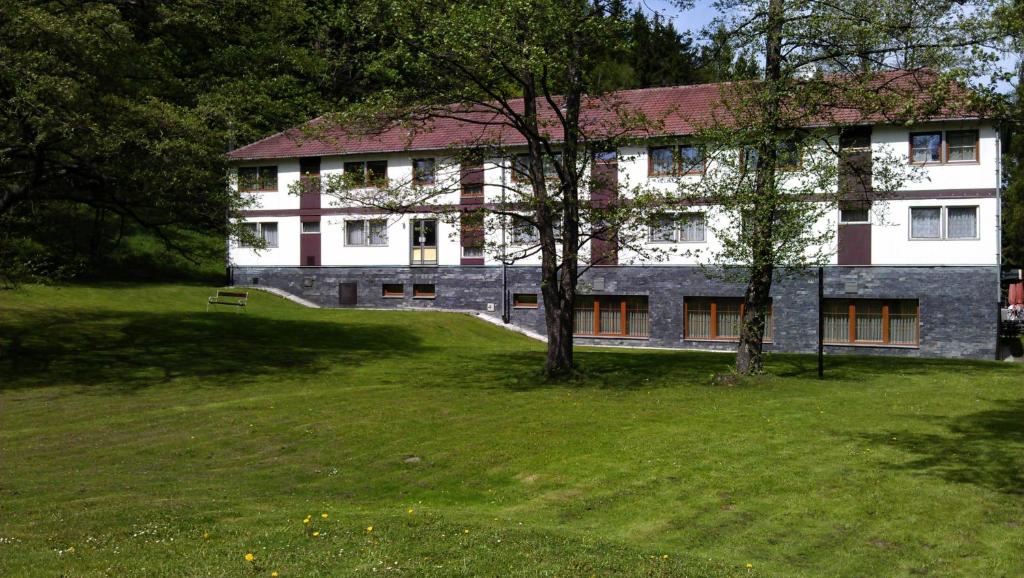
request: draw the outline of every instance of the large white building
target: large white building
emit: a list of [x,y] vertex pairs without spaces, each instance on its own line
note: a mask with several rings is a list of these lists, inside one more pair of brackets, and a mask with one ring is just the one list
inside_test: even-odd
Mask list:
[[[478,311],[536,331],[541,328],[538,256],[528,256],[504,267],[494,251],[482,251],[457,221],[443,219],[429,210],[416,214],[383,214],[364,207],[340,206],[333,195],[293,194],[301,175],[353,175],[447,188],[435,203],[469,207],[498,203],[514,175],[513,158],[488,158],[479,168],[458,166],[449,157],[465,127],[440,125],[412,136],[402,128],[371,137],[350,137],[337,130],[313,140],[294,128],[230,152],[244,191],[254,201],[243,216],[268,245],[259,251],[232,243],[229,260],[235,284],[271,285],[329,306],[422,307]],[[825,339],[829,351],[953,357],[993,358],[996,350],[999,253],[999,133],[992,123],[976,116],[948,115],[917,124],[873,123],[836,131],[835,143],[871,157],[887,157],[914,167],[915,176],[903,189],[878,195],[869,209],[862,204],[842,205],[816,225],[837,230],[825,276]],[[738,333],[739,303],[744,287],[707,277],[699,266],[701,256],[715,253],[715,211],[694,205],[643,232],[658,260],[625,248],[598,248],[603,260],[585,275],[576,312],[576,331],[582,341],[689,348],[730,348]],[[599,162],[622,192],[639,187],[671,189],[681,182],[670,159],[684,157],[694,118],[706,113],[718,91],[714,84],[625,91],[622,98],[649,112],[670,111],[658,140],[622,147]],[[781,351],[812,351],[816,344],[818,314],[817,277],[801,272],[775,283],[769,348]],[[692,172],[720,170],[709,160]],[[496,244],[498,229],[488,229],[488,245]],[[514,250],[517,232],[504,231]]]

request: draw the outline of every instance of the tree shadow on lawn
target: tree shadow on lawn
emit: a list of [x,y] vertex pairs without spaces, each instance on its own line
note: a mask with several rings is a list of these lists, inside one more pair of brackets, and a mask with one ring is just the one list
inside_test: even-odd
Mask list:
[[889,468],[938,477],[951,482],[969,484],[1007,494],[1024,495],[1024,400],[996,400],[1002,407],[954,417],[934,416],[922,418],[931,424],[945,429],[943,433],[922,433],[918,431],[902,430],[883,433],[869,433],[853,436],[858,440],[878,446],[887,446],[915,456],[908,461],[890,464]]
[[[563,381],[548,381],[540,374],[546,358],[543,351],[494,352],[473,361],[471,367],[459,367],[459,371],[447,377],[453,384],[463,382],[476,388],[486,381],[496,387],[522,391],[551,387],[584,387],[631,390],[686,385],[713,386],[717,374],[730,374],[734,369],[735,354],[730,352],[644,350],[639,348],[629,350],[583,348],[576,350],[575,359],[581,371],[578,379]],[[876,387],[889,385],[885,378],[895,376],[928,376],[940,381],[944,375],[970,376],[976,375],[979,379],[1005,375],[1019,374],[1024,379],[1022,368],[992,361],[928,359],[872,356],[835,355],[826,357],[824,386],[851,385]],[[738,386],[764,386],[778,384],[773,378],[817,380],[816,356],[805,354],[768,354],[765,364],[767,375],[730,382]]]
[[0,325],[0,390],[64,385],[107,386],[118,392],[131,391],[181,378],[197,378],[203,385],[228,386],[273,374],[287,374],[292,377],[348,368],[389,357],[426,349],[420,338],[409,331],[393,325],[323,321],[287,320],[223,313],[168,313],[60,311],[27,315],[20,323]]

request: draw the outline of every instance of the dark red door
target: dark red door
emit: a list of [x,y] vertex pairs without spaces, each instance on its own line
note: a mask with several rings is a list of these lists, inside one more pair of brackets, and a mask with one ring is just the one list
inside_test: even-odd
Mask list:
[[300,266],[321,266],[321,250],[320,217],[303,216],[302,218],[300,237]]
[[[595,154],[591,175],[591,201],[596,208],[604,207],[616,200],[618,195],[618,175],[617,158],[615,150]],[[597,265],[618,265],[616,234],[610,230],[598,230],[604,225],[600,222],[593,225],[596,229],[591,241],[591,258],[593,263]]]
[[310,157],[308,158],[300,158],[300,181],[301,185],[300,204],[300,209],[320,209],[321,205],[320,200],[320,157]]

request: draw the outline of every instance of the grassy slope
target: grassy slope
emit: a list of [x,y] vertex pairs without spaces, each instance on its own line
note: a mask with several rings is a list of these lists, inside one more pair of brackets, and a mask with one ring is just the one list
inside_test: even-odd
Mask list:
[[[306,310],[270,295],[257,294],[247,315],[202,312],[208,290],[198,286],[26,287],[0,296],[0,575],[146,576],[335,575],[534,575],[769,576],[866,575],[1013,576],[1024,572],[1024,370],[1006,364],[852,358],[830,360],[829,381],[813,380],[813,358],[781,355],[769,361],[774,375],[733,389],[708,385],[711,373],[727,369],[731,357],[719,354],[592,350],[579,353],[589,378],[575,385],[546,385],[536,377],[543,346],[466,316],[434,313]],[[301,519],[309,513],[320,537],[307,536]]]

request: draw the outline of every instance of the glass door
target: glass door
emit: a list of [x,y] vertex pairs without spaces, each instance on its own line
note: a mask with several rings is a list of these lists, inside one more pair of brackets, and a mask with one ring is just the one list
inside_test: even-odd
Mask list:
[[437,265],[437,219],[413,219],[411,222],[411,265]]

